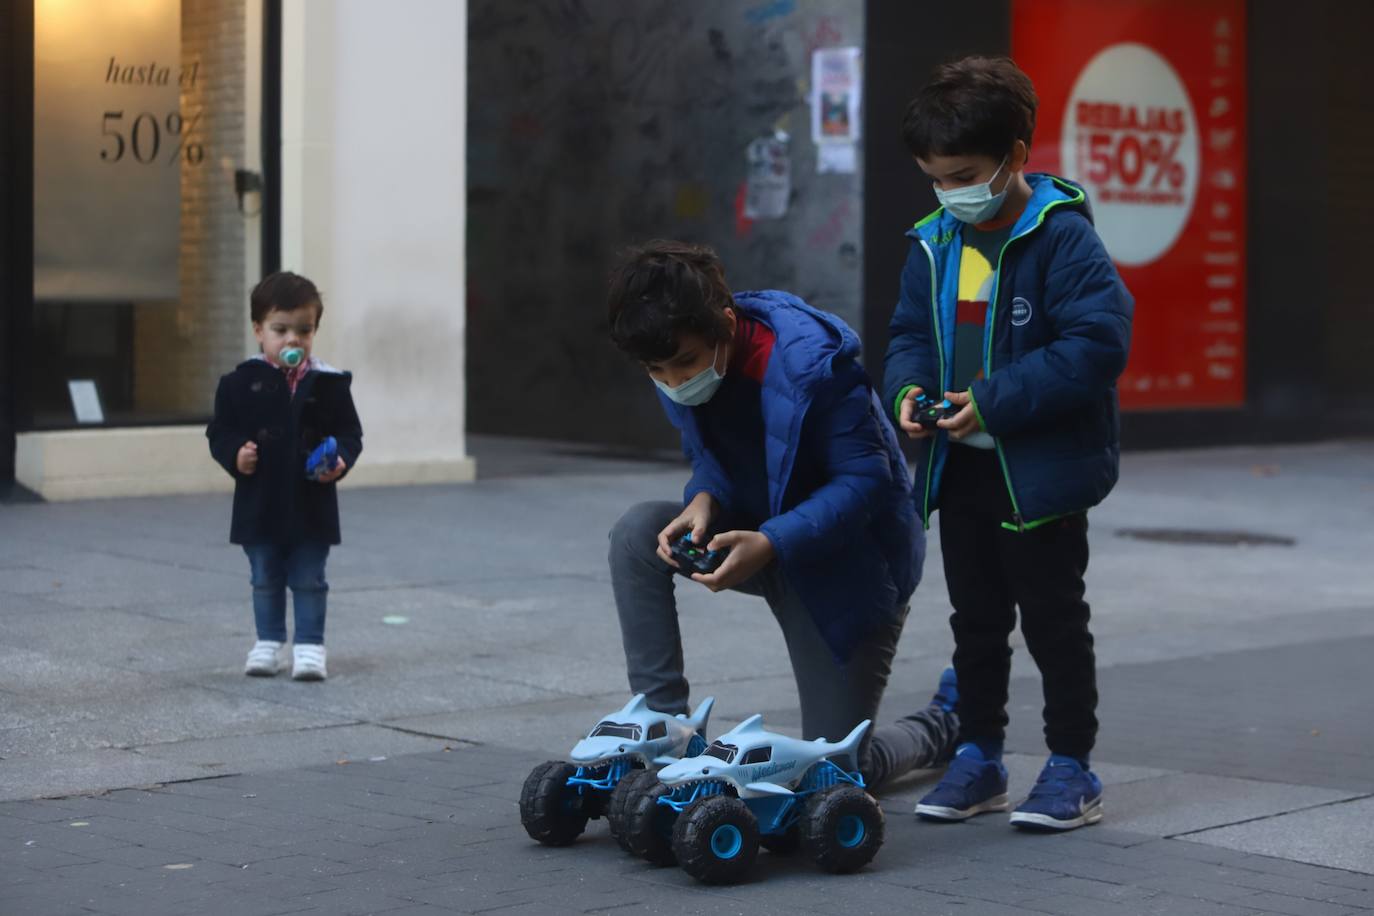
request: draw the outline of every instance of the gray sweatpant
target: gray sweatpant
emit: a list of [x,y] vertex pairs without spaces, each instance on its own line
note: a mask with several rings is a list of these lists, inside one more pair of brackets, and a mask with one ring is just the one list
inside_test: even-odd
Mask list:
[[[682,512],[681,503],[648,502],[635,505],[623,515],[610,532],[609,565],[621,629],[631,691],[645,694],[650,708],[674,714],[688,711],[689,686],[685,674],[675,594],[676,573],[656,554],[657,534]],[[800,598],[775,562],[736,589],[765,599],[782,629],[798,688],[804,739],[823,737],[833,741],[843,738],[858,722],[875,717],[891,670],[891,664],[908,609],[902,609],[858,646],[846,664],[838,665]],[[858,762],[868,784],[873,787],[913,769],[938,765],[951,757],[958,728],[956,715],[930,705],[891,724],[871,729]]]

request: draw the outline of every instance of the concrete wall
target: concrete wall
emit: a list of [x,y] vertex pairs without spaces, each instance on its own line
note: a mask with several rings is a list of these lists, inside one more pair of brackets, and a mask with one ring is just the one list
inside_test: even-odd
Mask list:
[[282,267],[308,275],[321,288],[326,308],[315,351],[322,359],[354,372],[354,396],[365,430],[365,452],[353,484],[472,479],[474,469],[465,447],[464,153],[466,93],[466,4],[449,0],[411,0],[403,6],[359,0],[287,0],[283,8]]
[[[641,446],[675,443],[641,368],[630,364],[606,341],[605,278],[618,248],[652,237],[675,237],[711,243],[721,253],[733,288],[784,287],[860,326],[862,307],[862,174],[819,174],[810,125],[811,52],[818,47],[863,45],[863,4],[838,0],[635,0],[548,4],[517,0],[474,0],[470,7],[469,216],[470,430],[482,432],[587,440]],[[751,222],[740,217],[749,142],[781,130],[790,136],[791,197],[785,217]]]

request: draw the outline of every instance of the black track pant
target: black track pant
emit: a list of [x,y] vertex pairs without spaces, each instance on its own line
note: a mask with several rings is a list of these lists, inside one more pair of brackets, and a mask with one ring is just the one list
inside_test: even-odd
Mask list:
[[1088,564],[1087,513],[1071,515],[1023,533],[1001,527],[1013,518],[1010,500],[996,451],[951,444],[940,484],[939,527],[945,572],[953,611],[951,622],[956,645],[954,659],[959,685],[960,741],[983,740],[1001,741],[1005,734],[1011,654],[1009,639],[1019,612],[1023,637],[1043,677],[1045,739],[1052,753],[1085,758],[1094,745],[1097,730],[1095,659],[1083,578]]

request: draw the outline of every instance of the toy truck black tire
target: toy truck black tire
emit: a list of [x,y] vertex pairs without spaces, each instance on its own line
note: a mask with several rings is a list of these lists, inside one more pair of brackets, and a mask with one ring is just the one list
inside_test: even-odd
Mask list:
[[567,781],[577,770],[573,765],[560,761],[549,761],[535,767],[526,779],[522,788],[520,799],[521,822],[531,838],[544,845],[563,846],[570,844],[585,831],[588,818],[582,799],[574,788],[568,786]]
[[627,827],[626,820],[628,808],[637,797],[644,792],[657,780],[656,771],[636,768],[631,770],[622,777],[610,794],[606,816],[610,833],[625,852],[632,852],[626,834]]
[[799,824],[803,850],[819,869],[832,873],[853,872],[872,860],[882,845],[884,834],[884,815],[878,804],[866,791],[852,784],[838,784],[817,792],[808,800],[806,811]]
[[744,802],[731,796],[715,795],[694,802],[679,817],[673,831],[673,848],[679,863],[686,872],[704,883],[713,884],[731,883],[740,880],[754,864],[759,848],[759,836],[757,820]]
[[655,774],[653,779],[643,779],[640,791],[626,797],[621,820],[621,833],[618,838],[630,853],[654,865],[665,866],[676,864],[676,860],[672,845],[672,832],[676,814],[671,808],[656,804],[659,797],[669,794],[671,790],[658,780]]

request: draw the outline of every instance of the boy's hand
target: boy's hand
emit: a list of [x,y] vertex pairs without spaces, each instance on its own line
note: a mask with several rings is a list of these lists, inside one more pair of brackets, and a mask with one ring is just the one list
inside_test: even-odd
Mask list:
[[709,493],[701,492],[696,495],[679,516],[660,532],[657,538],[658,542],[657,553],[659,557],[674,568],[678,568],[678,564],[671,558],[671,545],[691,531],[694,543],[699,545],[703,543],[711,521],[718,509],[715,499]]
[[715,592],[733,587],[747,580],[767,566],[776,556],[772,543],[766,535],[757,531],[737,531],[722,532],[712,538],[706,548],[714,551],[728,546],[732,550],[716,571],[708,575],[696,573],[690,577]]
[[258,448],[255,442],[249,440],[239,450],[236,457],[236,466],[239,472],[246,476],[252,475],[256,471],[258,460]]
[[936,425],[946,430],[952,439],[960,440],[976,432],[983,431],[977,414],[972,404],[970,394],[966,392],[945,392],[945,398],[955,405],[961,408],[957,414],[951,418],[938,421]]
[[899,424],[901,429],[912,439],[918,439],[927,438],[935,434],[935,430],[923,427],[920,423],[912,422],[911,418],[914,402],[923,390],[919,387],[914,387],[904,396],[901,404]]
[[323,473],[317,478],[317,482],[324,484],[331,483],[339,479],[343,474],[347,467],[346,463],[340,455],[336,459],[333,467],[328,471]]

